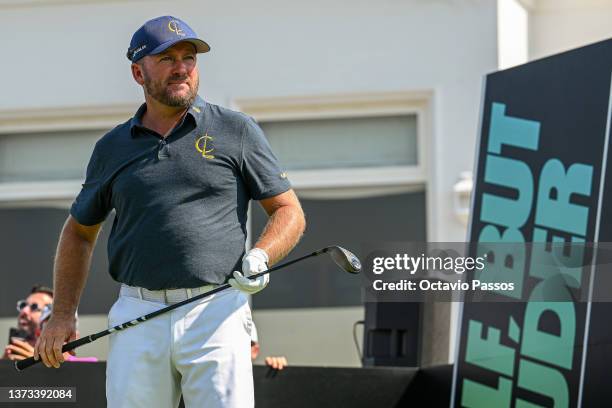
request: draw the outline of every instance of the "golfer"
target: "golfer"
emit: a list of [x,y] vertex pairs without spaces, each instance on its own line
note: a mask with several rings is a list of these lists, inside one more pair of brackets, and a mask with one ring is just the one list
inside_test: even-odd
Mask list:
[[[60,349],[64,343],[75,338],[75,314],[87,276],[92,254],[101,225],[111,210],[116,212],[108,244],[109,273],[122,284],[119,297],[109,312],[109,325],[113,326],[200,294],[228,281],[232,288],[177,309],[134,327],[111,335],[107,367],[107,404],[111,407],[176,407],[182,392],[187,407],[249,407],[254,405],[250,341],[251,317],[246,295],[261,291],[268,284],[268,275],[252,281],[245,277],[263,271],[282,258],[296,245],[305,227],[304,213],[261,129],[250,117],[206,102],[197,95],[199,80],[196,54],[208,52],[210,48],[187,24],[175,17],[163,16],[147,22],[134,33],[127,54],[134,80],[143,87],[145,101],[132,118],[104,135],[96,144],[87,168],[86,179],[61,232],[54,267],[55,300],[52,315],[35,346],[35,355],[48,367],[59,367],[64,360]],[[267,225],[251,250],[245,253],[247,211],[250,200],[257,200],[269,216]]]

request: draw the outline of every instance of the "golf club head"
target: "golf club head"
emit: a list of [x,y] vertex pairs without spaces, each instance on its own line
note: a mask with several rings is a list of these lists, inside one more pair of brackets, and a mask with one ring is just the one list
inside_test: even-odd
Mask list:
[[349,251],[339,246],[332,246],[325,249],[325,252],[328,252],[331,256],[335,263],[348,273],[358,274],[362,268],[361,263],[355,255]]

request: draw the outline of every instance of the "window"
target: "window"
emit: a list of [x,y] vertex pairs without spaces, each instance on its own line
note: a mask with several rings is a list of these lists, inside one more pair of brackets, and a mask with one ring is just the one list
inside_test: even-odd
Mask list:
[[0,183],[15,182],[49,181],[66,180],[83,180],[85,169],[95,143],[106,132],[102,130],[76,131],[21,133],[0,135]]
[[0,112],[0,206],[49,206],[67,208],[79,191],[84,178],[86,165],[91,155],[95,142],[106,132],[132,115],[137,107],[130,105],[81,107],[63,108],[28,109]]
[[298,120],[261,123],[267,137],[285,169],[290,170],[395,166],[418,166],[417,135],[417,118],[415,114],[404,115],[327,119]]

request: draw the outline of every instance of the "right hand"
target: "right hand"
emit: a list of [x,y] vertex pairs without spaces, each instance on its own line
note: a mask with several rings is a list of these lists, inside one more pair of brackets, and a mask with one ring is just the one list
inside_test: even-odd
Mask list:
[[62,347],[65,343],[76,339],[76,319],[74,315],[65,317],[52,314],[49,320],[45,325],[43,330],[34,347],[34,356],[35,360],[42,359],[43,364],[47,367],[59,368],[61,363],[65,361],[64,355],[62,353]]

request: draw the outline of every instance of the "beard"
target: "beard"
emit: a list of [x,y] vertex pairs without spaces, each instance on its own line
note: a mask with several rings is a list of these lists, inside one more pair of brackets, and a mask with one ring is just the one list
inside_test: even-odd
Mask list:
[[[167,81],[157,80],[152,80],[144,68],[143,70],[144,86],[147,93],[151,97],[161,103],[168,106],[182,108],[186,108],[192,105],[196,99],[199,86],[199,78],[196,76],[194,80],[190,81],[188,77],[178,76],[171,76]],[[188,92],[182,94],[174,93],[168,88],[167,82],[171,81],[188,81],[190,82],[185,82],[189,88]]]
[[26,333],[26,337],[25,340],[27,341],[35,339],[36,337],[35,333],[39,326],[39,325],[34,322],[30,320],[28,322],[24,324],[20,323],[18,325],[19,329],[24,331]]

